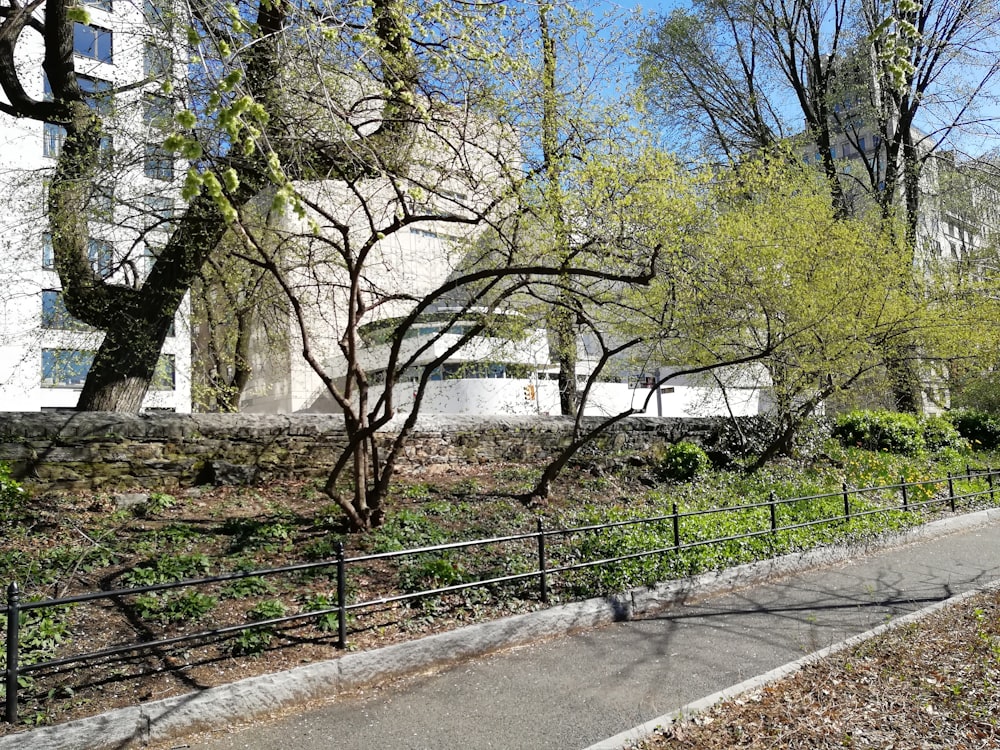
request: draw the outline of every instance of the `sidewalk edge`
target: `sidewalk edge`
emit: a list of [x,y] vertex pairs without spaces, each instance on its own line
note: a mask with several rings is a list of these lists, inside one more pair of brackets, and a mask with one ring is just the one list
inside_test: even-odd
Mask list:
[[588,750],[623,750],[628,743],[633,743],[652,735],[656,729],[667,727],[676,722],[686,720],[705,712],[717,704],[761,688],[791,676],[810,664],[821,661],[844,650],[848,650],[884,633],[920,620],[942,609],[959,604],[965,600],[983,593],[1000,589],[1000,579],[996,579],[980,588],[964,592],[893,620],[812,653],[762,674],[672,710],[658,717],[583,749]]

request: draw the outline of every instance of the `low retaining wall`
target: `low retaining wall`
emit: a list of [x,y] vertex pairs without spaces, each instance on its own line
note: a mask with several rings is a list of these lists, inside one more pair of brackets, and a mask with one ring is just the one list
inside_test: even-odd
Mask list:
[[[342,417],[333,415],[165,414],[126,415],[96,412],[33,412],[29,413],[0,413],[0,461],[9,465],[15,477],[30,485],[54,488],[140,487],[157,489],[208,483],[237,484],[286,477],[325,476],[345,442]],[[438,465],[507,462],[540,462],[552,456],[569,441],[572,420],[558,417],[480,418],[428,416],[421,419],[406,448],[398,469],[403,473]],[[687,437],[710,448],[719,432],[722,420],[633,418],[615,425],[588,450],[592,453],[642,452],[657,443],[672,443]]]

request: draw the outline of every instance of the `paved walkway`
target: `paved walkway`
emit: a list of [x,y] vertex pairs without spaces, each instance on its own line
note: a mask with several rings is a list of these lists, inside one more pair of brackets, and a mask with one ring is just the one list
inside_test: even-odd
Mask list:
[[678,606],[645,619],[619,623],[503,652],[432,673],[404,679],[378,689],[340,697],[328,705],[273,722],[170,742],[166,747],[202,750],[398,750],[477,750],[496,747],[506,750],[579,750],[646,721],[896,617],[1000,578],[1000,523],[994,523],[877,552],[846,563],[795,574],[772,582]]

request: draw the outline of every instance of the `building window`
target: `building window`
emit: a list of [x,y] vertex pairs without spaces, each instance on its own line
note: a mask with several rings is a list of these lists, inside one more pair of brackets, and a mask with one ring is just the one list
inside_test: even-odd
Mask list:
[[145,175],[149,178],[168,181],[173,179],[174,175],[174,163],[172,154],[160,146],[153,144],[146,144],[145,148],[144,169]]
[[93,351],[66,349],[42,349],[41,383],[42,387],[81,387],[85,381],[95,355]]
[[150,273],[156,260],[164,246],[157,244],[152,244],[148,241],[144,243],[142,256],[143,266],[143,272],[147,275]]
[[858,149],[860,153],[864,154],[866,151],[866,138],[862,137],[858,139]]
[[58,158],[61,149],[66,137],[66,129],[60,125],[46,122],[43,127],[43,156],[51,158]]
[[55,269],[54,252],[51,234],[47,232],[42,234],[42,254],[41,263],[43,269]]
[[101,137],[99,145],[99,151],[98,155],[100,167],[105,170],[111,170],[113,165],[114,155],[114,143],[112,135],[106,135]]
[[113,268],[113,245],[109,241],[90,238],[88,241],[88,257],[95,273],[102,278],[107,278],[112,274]]
[[[62,126],[52,123],[45,123],[43,127],[43,156],[50,158],[58,158],[67,135],[66,129]],[[100,139],[98,156],[101,168],[110,169],[114,157],[113,140],[109,134]]]
[[42,327],[49,329],[74,330],[86,330],[91,327],[72,316],[66,308],[63,299],[62,292],[58,290],[42,290]]
[[169,77],[172,67],[172,57],[171,50],[151,42],[146,42],[144,46],[143,67],[144,76],[151,78],[164,78]]
[[[84,102],[90,107],[103,115],[107,115],[111,112],[113,100],[111,95],[112,85],[110,81],[95,77],[81,74],[77,74],[76,78],[82,93]],[[47,76],[43,74],[43,99],[47,101],[53,100],[53,93]]]
[[77,22],[74,26],[74,53],[105,63],[113,63],[113,47],[111,30],[87,24]]
[[165,129],[169,127],[172,121],[173,115],[173,106],[172,102],[169,98],[153,94],[145,94],[143,104],[143,121],[148,126],[160,129]]
[[90,6],[103,11],[110,12],[112,11],[112,0],[81,0],[81,4]]
[[96,220],[107,222],[111,222],[113,218],[114,206],[114,196],[113,187],[109,185],[103,185],[97,184],[91,193],[90,200],[88,205],[91,217]]
[[85,103],[93,109],[103,115],[110,114],[113,102],[111,94],[112,85],[109,81],[89,76],[77,74],[77,80],[83,94]]
[[171,354],[161,354],[157,362],[150,384],[151,389],[157,391],[174,391],[176,386],[175,356]]

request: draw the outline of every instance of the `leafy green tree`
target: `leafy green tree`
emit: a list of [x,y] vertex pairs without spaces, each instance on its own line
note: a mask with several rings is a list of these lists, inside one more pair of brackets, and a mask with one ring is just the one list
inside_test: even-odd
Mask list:
[[[516,128],[531,178],[520,186],[519,199],[536,225],[532,242],[546,243],[549,255],[571,263],[582,242],[588,241],[587,231],[580,231],[582,217],[573,214],[567,194],[575,189],[573,164],[600,154],[634,147],[648,135],[630,126],[639,119],[631,92],[621,90],[638,29],[636,17],[618,12],[601,14],[586,4],[511,4],[504,33],[506,48],[517,51],[506,59],[507,72],[496,85],[494,117]],[[578,354],[586,327],[573,280],[568,276],[535,290],[543,304],[538,313],[545,318],[553,361],[557,368],[561,413],[574,416],[581,405]]]
[[779,438],[761,458],[759,464],[788,449],[797,428],[830,396],[883,372],[881,351],[895,340],[926,334],[941,314],[911,292],[915,279],[907,252],[891,233],[880,232],[879,225],[840,217],[831,202],[826,181],[794,159],[752,158],[733,168],[686,174],[663,155],[651,155],[635,164],[628,191],[627,223],[643,242],[662,245],[659,268],[648,289],[625,291],[601,313],[614,325],[619,339],[637,341],[627,355],[638,362],[675,366],[675,374],[716,371],[725,366],[739,365],[752,374],[751,362],[767,369],[772,407],[780,425]]
[[[830,197],[839,215],[862,215],[875,206],[885,231],[900,231],[914,260],[923,260],[918,233],[927,207],[928,163],[939,150],[995,136],[1000,4],[959,0],[895,1],[867,0],[858,6],[839,0],[831,3],[725,2],[707,0],[687,9],[678,9],[654,22],[643,43],[642,79],[653,107],[691,134],[701,153],[734,157],[761,149],[768,150],[790,139],[817,161],[830,183]],[[921,408],[920,353],[918,342],[901,337],[883,352],[897,407],[913,411]]]

